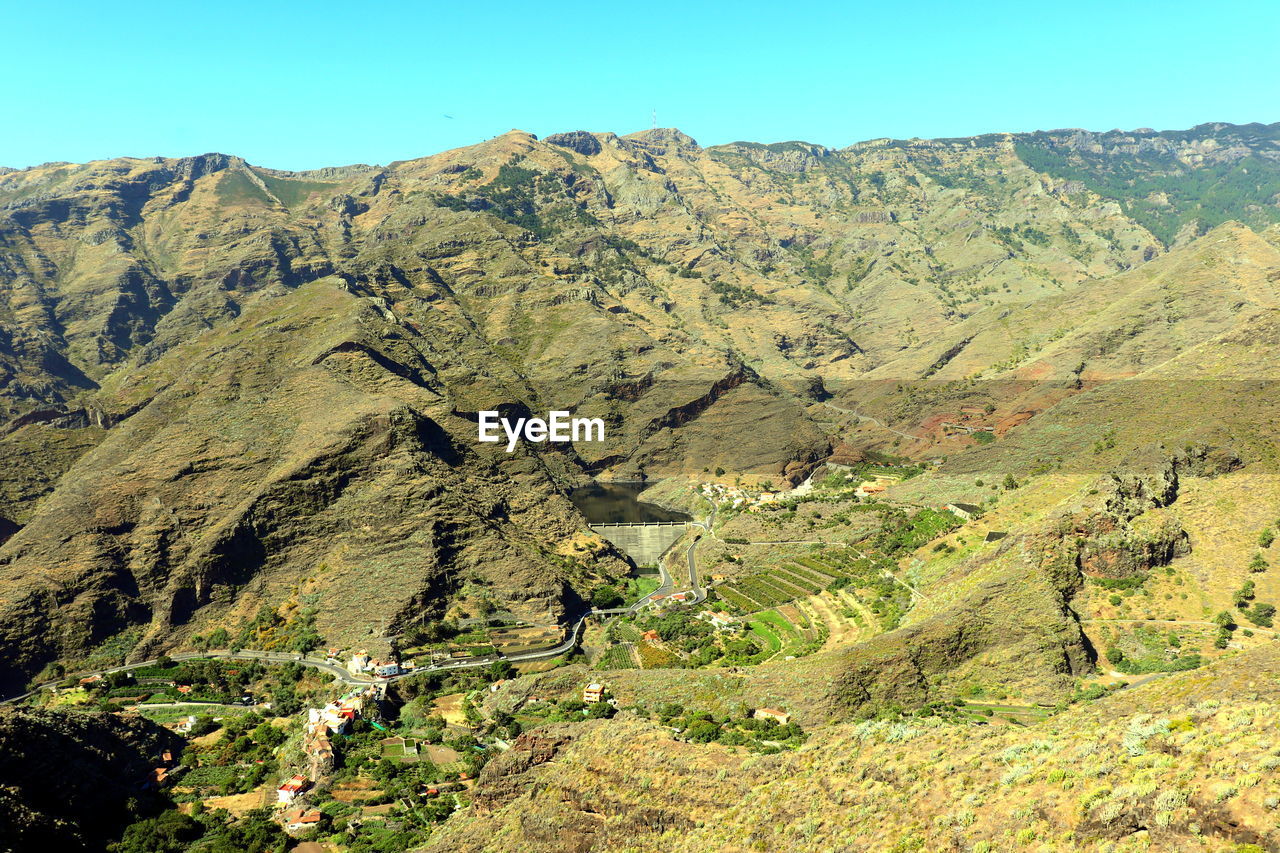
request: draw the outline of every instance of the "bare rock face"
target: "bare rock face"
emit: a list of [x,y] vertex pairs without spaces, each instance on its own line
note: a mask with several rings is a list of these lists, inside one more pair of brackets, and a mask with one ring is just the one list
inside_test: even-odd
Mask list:
[[552,134],[543,139],[547,143],[569,149],[585,156],[590,156],[600,153],[602,149],[600,141],[593,135],[584,131],[575,131],[571,132]]
[[530,783],[529,771],[552,760],[573,738],[570,727],[560,726],[522,733],[512,744],[511,748],[485,765],[478,780],[479,794],[474,802],[475,807],[479,812],[489,813],[499,809],[526,791]]

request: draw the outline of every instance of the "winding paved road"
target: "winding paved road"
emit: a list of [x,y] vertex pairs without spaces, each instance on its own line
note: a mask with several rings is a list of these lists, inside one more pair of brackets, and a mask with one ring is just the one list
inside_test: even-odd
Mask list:
[[[577,645],[582,627],[589,616],[628,612],[628,607],[614,611],[590,611],[575,622],[565,640],[555,646],[539,650],[510,655],[493,654],[430,665],[394,676],[374,677],[353,674],[343,667],[325,660],[296,653],[267,652],[258,650],[222,651],[210,651],[202,653],[180,653],[169,656],[172,661],[200,659],[254,660],[269,663],[294,663],[324,672],[349,685],[358,686],[391,682],[423,673],[486,666],[500,660],[516,663],[550,658],[565,653]],[[156,665],[158,658],[113,667],[68,674],[61,678],[45,682],[22,694],[0,699],[0,705],[18,702],[46,689],[68,680],[129,671]]]
[[[631,614],[639,611],[651,598],[646,597],[627,608],[590,609],[574,622],[565,640],[552,647],[510,655],[492,654],[434,664],[394,676],[378,677],[351,674],[346,668],[323,659],[310,657],[297,653],[270,652],[257,650],[223,651],[210,651],[202,653],[180,653],[169,656],[172,661],[211,659],[255,660],[270,663],[295,663],[324,672],[348,685],[359,686],[392,682],[425,673],[488,666],[500,660],[517,663],[548,659],[565,653],[576,647],[581,638],[581,631],[589,617]],[[0,699],[0,705],[15,703],[68,680],[129,671],[156,665],[158,658],[113,667],[67,674],[60,678],[42,683],[22,694]],[[706,598],[702,590],[695,590],[701,597],[695,597],[694,603]],[[692,568],[692,551],[689,553]]]
[[[596,616],[632,615],[638,612],[649,603],[670,594],[675,587],[674,580],[659,559],[662,582],[658,590],[627,607],[589,610],[574,622],[566,639],[554,647],[511,655],[493,654],[430,665],[394,676],[372,677],[351,674],[346,668],[328,661],[300,654],[243,649],[239,651],[210,651],[202,653],[180,653],[169,656],[170,660],[217,659],[254,660],[270,663],[294,663],[322,671],[349,685],[365,685],[391,682],[428,672],[487,666],[499,660],[517,663],[553,658],[576,647],[587,619]],[[41,683],[25,693],[0,699],[0,705],[15,703],[68,680],[129,671],[156,665],[158,658],[113,667],[68,674],[60,678]],[[706,600],[707,593],[698,583],[695,550],[702,538],[698,535],[686,550],[692,596],[687,603],[696,604]],[[713,536],[714,508],[707,522],[689,522]]]
[[851,415],[863,421],[868,421],[892,433],[902,437],[917,441],[925,440],[922,437],[901,431],[890,427],[875,417],[864,415],[855,410],[842,408],[831,403],[824,401],[822,405],[841,413]]

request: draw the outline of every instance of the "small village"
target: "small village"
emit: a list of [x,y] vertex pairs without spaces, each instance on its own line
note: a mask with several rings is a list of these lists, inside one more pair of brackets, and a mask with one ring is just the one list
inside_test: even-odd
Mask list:
[[[600,677],[565,692],[509,693],[517,670],[497,653],[491,638],[510,628],[489,631],[489,619],[463,618],[440,639],[404,651],[330,648],[301,662],[189,661],[79,679],[62,698],[70,702],[83,693],[126,713],[147,713],[190,742],[185,752],[166,751],[140,785],[172,794],[183,810],[226,809],[233,819],[265,814],[280,831],[304,845],[338,831],[351,839],[379,839],[407,831],[429,833],[431,825],[468,805],[480,771],[490,758],[511,748],[525,730],[550,723],[607,720],[621,714],[644,716],[664,727],[676,741],[737,747],[765,753],[795,748],[806,739],[789,709],[771,706],[715,713],[665,700],[646,707],[625,702],[626,681],[612,686],[609,672],[631,668],[755,666],[775,659],[793,660],[819,649],[833,629],[811,602],[822,585],[833,602],[845,601],[891,628],[911,601],[885,563],[850,564],[852,552],[823,549],[770,568],[768,576],[742,576],[743,541],[727,533],[706,539],[715,566],[733,566],[735,571],[712,570],[702,577],[710,598],[704,603],[689,590],[645,595],[632,610],[592,619],[588,631],[602,631],[605,645],[588,660]],[[913,473],[886,466],[828,466],[792,490],[762,491],[710,482],[697,483],[694,492],[717,507],[723,531],[738,517],[768,526],[804,507],[828,505],[832,499],[871,503]],[[980,505],[949,502],[932,511],[945,527],[981,516]],[[401,686],[409,678],[429,688],[406,703]],[[547,642],[546,635],[528,633],[526,642]],[[867,598],[862,586],[868,584],[879,598]]]

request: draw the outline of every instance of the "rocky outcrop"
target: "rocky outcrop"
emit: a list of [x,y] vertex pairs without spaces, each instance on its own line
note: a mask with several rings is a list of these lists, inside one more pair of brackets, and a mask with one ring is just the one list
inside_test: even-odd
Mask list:
[[1114,578],[1134,577],[1166,564],[1190,551],[1188,536],[1175,517],[1164,516],[1142,525],[1134,521],[1149,511],[1172,505],[1178,498],[1180,477],[1191,476],[1207,477],[1218,476],[1239,468],[1242,462],[1232,449],[1200,445],[1188,447],[1173,454],[1158,446],[1140,452],[1124,470],[1111,472],[1103,478],[1097,490],[1101,497],[1099,509],[1062,517],[1059,522],[1064,550],[1071,552],[1076,565],[1084,574]]
[[824,699],[827,714],[838,719],[866,718],[894,708],[910,709],[954,692],[955,679],[976,667],[999,678],[1001,683],[1045,703],[1055,701],[1072,688],[1073,680],[1093,668],[1094,654],[1066,603],[1078,584],[1078,575],[1055,572],[1051,553],[1033,536],[1005,548],[1019,554],[1000,578],[982,583],[930,617],[876,637],[838,655],[837,670]]
[[1136,455],[1131,468],[1107,474],[1091,491],[1089,509],[1066,513],[976,559],[981,562],[1004,560],[1003,571],[930,617],[859,645],[848,653],[827,697],[828,707],[837,716],[867,716],[892,706],[914,707],[936,698],[937,687],[978,660],[988,672],[996,668],[1004,684],[1018,684],[1047,701],[1055,701],[1072,687],[1072,679],[1091,670],[1097,657],[1070,606],[1086,575],[1119,578],[1138,576],[1190,552],[1187,533],[1171,514],[1148,519],[1147,513],[1177,501],[1179,476],[1212,476],[1238,468],[1239,457],[1229,449],[1195,446],[1173,454],[1156,446]]
[[574,738],[568,726],[542,727],[535,732],[525,732],[518,736],[509,749],[487,763],[479,775],[477,793],[472,805],[480,813],[492,813],[521,795],[531,783],[529,771],[553,759]]
[[584,131],[569,132],[552,134],[544,138],[544,142],[574,151],[585,156],[599,154],[602,149],[601,143],[594,135]]

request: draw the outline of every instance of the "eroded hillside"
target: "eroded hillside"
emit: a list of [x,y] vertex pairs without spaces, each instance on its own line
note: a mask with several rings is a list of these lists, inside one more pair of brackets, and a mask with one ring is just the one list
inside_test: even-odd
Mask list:
[[[800,143],[703,147],[677,131],[558,134],[543,140],[515,131],[471,147],[384,166],[276,173],[226,155],[53,164],[0,175],[0,364],[3,380],[0,588],[6,679],[19,684],[53,659],[81,660],[103,646],[134,656],[181,647],[192,635],[223,624],[235,633],[267,612],[338,643],[385,643],[411,622],[435,618],[465,589],[532,624],[563,624],[595,586],[626,571],[618,552],[590,534],[561,492],[587,477],[682,477],[711,471],[796,484],[843,444],[948,459],[924,482],[960,500],[975,472],[1040,472],[1074,466],[1096,474],[1156,439],[1233,447],[1247,465],[1270,465],[1275,416],[1226,417],[1267,396],[1276,314],[1275,127],[1208,125],[1180,134],[988,136],[957,140],[873,141],[838,150]],[[477,411],[495,408],[522,415],[561,408],[606,420],[605,442],[520,447],[514,454],[474,442]],[[974,594],[985,600],[1002,585],[1043,592],[1028,625],[1061,620],[1057,672],[1068,680],[1087,656],[1063,606],[1064,588],[1033,554]],[[998,619],[987,623],[1003,652],[1034,667]],[[966,660],[983,651],[982,637],[935,638]],[[1212,187],[1197,207],[1169,186]],[[990,406],[981,429],[948,426]]]

